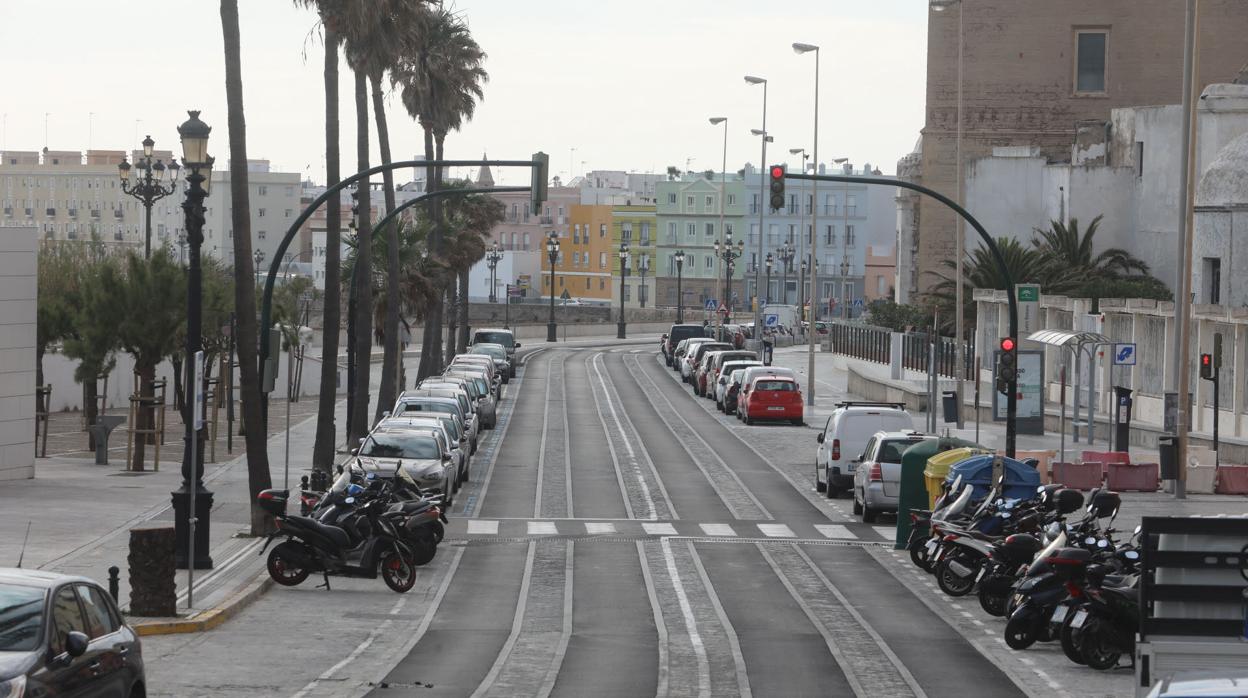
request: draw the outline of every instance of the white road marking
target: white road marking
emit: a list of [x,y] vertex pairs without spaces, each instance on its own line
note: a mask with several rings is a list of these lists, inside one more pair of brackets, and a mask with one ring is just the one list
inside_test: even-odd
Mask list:
[[[366,638],[344,658],[332,666],[296,693],[292,698],[303,698],[316,688],[319,682],[330,680],[339,670],[353,662],[371,646],[382,633],[387,632],[393,622],[393,618],[387,618],[370,632]],[[405,605],[407,597],[403,595],[395,604],[387,615],[394,617]],[[440,597],[436,600],[440,601]]]
[[761,523],[756,525],[760,531],[768,537],[791,538],[795,537],[794,533],[786,524],[769,524]]
[[546,521],[529,521],[527,524],[527,531],[529,535],[556,535],[558,531],[555,523]]
[[816,524],[814,527],[819,533],[830,539],[856,539],[859,537],[843,525],[831,524]]
[[[510,401],[507,423],[504,425],[502,433],[497,435],[497,439],[490,458],[486,472],[481,483],[480,489],[476,496],[474,511],[481,511],[489,486],[496,461],[501,450],[501,446],[514,419],[516,403],[519,397],[519,389],[523,384],[528,368],[518,373],[518,378],[515,386],[517,398]],[[535,356],[546,350],[542,348],[526,355],[523,366],[527,367],[528,362]]]
[[710,696],[710,683],[709,662],[703,641],[698,631],[696,619],[694,615],[678,571],[668,538],[661,538],[660,542],[667,568],[668,573],[673,585],[689,638],[694,651],[698,666],[698,696]]
[[566,500],[566,513],[569,518],[574,516],[573,511],[572,470],[570,438],[569,407],[567,388],[567,375],[565,359],[562,374],[562,392],[564,443],[564,448]]
[[[545,399],[542,411],[542,425],[536,471],[536,483],[533,516],[541,516],[541,503],[543,495],[544,464],[546,452],[546,444],[548,429],[548,416],[551,393],[551,378],[554,374],[554,357],[547,364],[547,373],[545,383]],[[566,360],[565,358],[561,363],[561,372]]]
[[701,580],[721,625],[724,629],[735,664],[738,689],[737,695],[741,698],[752,698],[752,690],[749,683],[747,670],[744,658],[736,632],[724,610],[719,598],[694,546],[692,541],[685,541]]
[[652,535],[665,536],[669,535],[673,536],[678,534],[673,525],[669,523],[642,523],[643,528],[647,534]]
[[896,529],[894,525],[873,525],[872,528],[883,537],[887,539],[891,539],[895,537],[896,533]]
[[514,615],[512,628],[508,638],[500,651],[487,675],[471,695],[475,698],[487,695],[513,650],[522,628],[532,576],[536,545],[533,541],[527,545],[527,553],[522,582]]
[[701,524],[700,527],[706,535],[713,536],[736,537],[736,533],[729,524],[712,524]]
[[616,533],[616,529],[614,523],[604,522],[585,522],[586,534],[611,534]]
[[[599,400],[593,400],[594,406],[604,433],[606,443],[616,476],[619,491],[622,497],[626,515],[630,519],[635,518],[634,512],[623,480],[619,459],[613,441],[609,438],[610,432],[603,414]],[[592,388],[593,382],[589,370],[590,365],[601,353],[596,353],[586,363],[587,378]]]
[[666,697],[668,693],[670,666],[668,643],[668,634],[659,603],[653,578],[651,574],[643,543],[639,540],[636,545],[639,556],[640,566],[656,627],[658,654],[658,671],[656,696]]
[[467,534],[493,535],[497,535],[499,528],[499,521],[495,520],[489,520],[469,519],[468,524]]
[[[644,518],[651,519],[657,518],[654,501],[648,484],[644,477],[635,451],[630,440],[625,437],[623,426],[601,369],[602,361],[600,353],[594,356],[595,370],[603,390],[600,400],[606,403],[616,427],[616,431],[621,437],[632,468],[639,483],[643,498],[648,506]],[[668,502],[672,517],[677,518],[669,497]],[[610,444],[611,439],[607,437]]]

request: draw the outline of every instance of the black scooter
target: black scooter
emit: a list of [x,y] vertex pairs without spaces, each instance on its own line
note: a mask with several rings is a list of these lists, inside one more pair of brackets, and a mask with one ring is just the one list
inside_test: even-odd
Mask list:
[[[414,551],[399,536],[396,526],[402,524],[405,515],[400,511],[388,511],[388,503],[380,498],[369,500],[337,525],[324,524],[312,517],[285,514],[290,491],[270,489],[257,494],[258,505],[276,518],[277,531],[270,535],[259,554],[263,554],[277,537],[288,539],[273,547],[267,559],[267,569],[274,581],[284,586],[297,586],[313,572],[324,574],[324,586],[329,589],[329,575],[375,579],[379,570],[386,585],[395,592],[405,593],[414,586],[417,573]],[[354,497],[346,497],[345,504],[354,504]]]

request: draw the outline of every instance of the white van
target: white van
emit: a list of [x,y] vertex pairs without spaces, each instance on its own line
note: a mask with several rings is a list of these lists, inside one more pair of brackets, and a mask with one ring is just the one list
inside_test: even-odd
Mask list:
[[851,401],[839,403],[826,422],[824,430],[817,435],[818,447],[815,462],[815,478],[817,491],[826,493],[827,498],[835,498],[853,488],[854,465],[853,461],[859,457],[870,438],[877,432],[911,431],[914,427],[914,420],[901,403],[889,403]]

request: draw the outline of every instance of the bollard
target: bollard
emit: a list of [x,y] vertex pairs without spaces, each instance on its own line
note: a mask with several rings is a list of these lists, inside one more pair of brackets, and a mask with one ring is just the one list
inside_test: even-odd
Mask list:
[[108,570],[108,588],[110,596],[113,598],[114,602],[117,602],[119,597],[119,567],[115,566],[110,566]]

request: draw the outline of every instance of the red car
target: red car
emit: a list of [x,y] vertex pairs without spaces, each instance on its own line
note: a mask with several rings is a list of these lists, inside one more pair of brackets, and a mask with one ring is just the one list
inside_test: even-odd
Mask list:
[[787,420],[796,425],[804,424],[802,395],[799,387],[793,378],[761,375],[753,379],[751,384],[742,387],[738,407],[741,417],[747,425],[757,420]]

